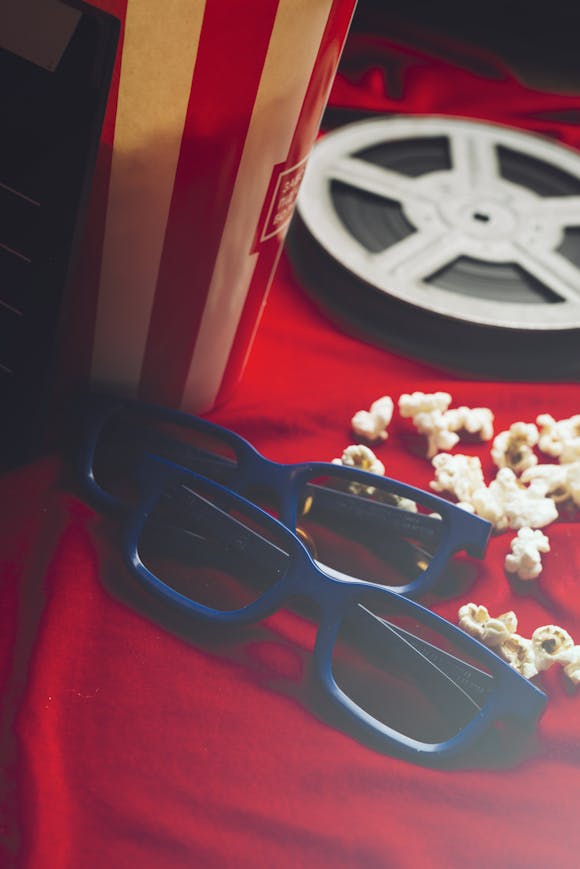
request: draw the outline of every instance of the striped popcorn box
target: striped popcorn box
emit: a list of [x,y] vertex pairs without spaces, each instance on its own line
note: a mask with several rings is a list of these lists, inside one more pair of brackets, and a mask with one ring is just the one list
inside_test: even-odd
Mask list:
[[204,412],[227,397],[241,376],[262,311],[311,147],[315,138],[353,12],[356,0],[174,0],[163,5],[154,0],[101,0],[96,4],[122,19],[121,47],[106,117],[83,253],[83,275],[75,290],[77,305],[91,312],[91,336],[84,342],[91,381],[103,387],[192,412]]

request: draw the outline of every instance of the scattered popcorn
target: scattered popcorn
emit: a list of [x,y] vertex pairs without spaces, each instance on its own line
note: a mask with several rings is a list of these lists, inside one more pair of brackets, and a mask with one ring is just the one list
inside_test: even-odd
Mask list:
[[560,627],[555,625],[546,625],[538,628],[533,632],[531,641],[533,647],[536,665],[538,672],[545,670],[552,666],[558,660],[558,656],[566,650],[571,649],[574,645],[574,641],[567,631]]
[[558,654],[557,662],[562,665],[566,675],[574,685],[580,684],[580,645],[574,645],[565,649]]
[[546,487],[541,480],[533,481],[528,488],[520,484],[515,474],[510,468],[505,467],[500,469],[494,481],[487,487],[482,487],[474,491],[471,500],[476,513],[492,523],[497,532],[508,528],[517,529],[525,527],[540,528],[555,520],[558,514],[554,501],[546,496]]
[[439,452],[448,450],[454,447],[459,441],[459,436],[454,432],[450,431],[448,421],[445,414],[435,410],[431,412],[423,412],[419,413],[413,417],[414,424],[420,434],[426,435],[427,439],[427,445],[426,458],[432,458]]
[[580,460],[563,465],[553,464],[542,464],[526,469],[521,476],[522,481],[528,483],[539,479],[546,487],[546,494],[557,503],[569,501],[580,508]]
[[[342,457],[333,459],[332,463],[358,468],[379,475],[384,475],[385,467],[369,447],[359,444],[349,446],[344,450]],[[417,502],[394,493],[381,490],[377,497],[383,501],[396,506],[401,509],[411,512],[418,512]],[[353,481],[348,486],[349,491],[357,495],[374,496],[377,491],[375,487],[361,484]]]
[[517,634],[517,618],[514,612],[510,611],[495,618],[490,617],[488,610],[485,606],[470,603],[461,607],[458,614],[460,627],[492,649],[504,660],[512,666],[526,678],[530,678],[538,673],[535,661],[534,650],[532,641]]
[[532,448],[538,443],[538,428],[532,423],[516,422],[511,425],[509,429],[498,434],[494,439],[491,451],[491,457],[498,468],[509,467],[517,474],[537,463],[537,458]]
[[516,633],[512,633],[496,650],[504,660],[520,673],[524,677],[529,679],[538,674],[532,641]]
[[[517,530],[505,559],[505,569],[526,581],[537,578],[542,570],[541,555],[550,551],[549,538],[539,530],[558,518],[558,505],[580,508],[580,414],[558,421],[548,414],[538,414],[535,423],[516,422],[494,437],[494,415],[489,408],[450,407],[452,396],[445,392],[426,393],[415,392],[399,396],[398,407],[402,418],[411,418],[417,431],[427,438],[427,457],[432,460],[435,476],[429,485],[434,491],[452,496],[459,507],[490,521],[496,531]],[[557,625],[542,625],[528,638],[517,633],[518,619],[512,610],[493,618],[485,606],[470,603],[459,608],[459,626],[490,648],[526,678],[532,678],[557,662],[573,684],[580,684],[580,645],[576,645],[568,632]],[[366,411],[360,410],[351,419],[352,430],[361,438],[372,443],[386,440],[395,405],[389,396],[382,396]],[[479,457],[448,453],[458,443],[462,432],[476,435],[482,440],[492,440],[491,458],[499,470],[494,480],[487,486]],[[356,444],[347,447],[336,463],[383,475],[386,468],[368,446]],[[391,499],[404,509],[417,510],[415,501],[380,492],[380,496]],[[538,464],[536,449],[558,460],[558,464]],[[378,491],[369,486],[360,486],[367,493]]]
[[360,410],[352,417],[351,424],[352,428],[355,434],[372,442],[385,440],[388,437],[387,428],[391,421],[394,407],[392,399],[388,396],[383,396],[372,403],[369,411]]
[[457,408],[447,410],[444,415],[450,430],[454,432],[465,431],[471,434],[478,434],[481,440],[490,440],[493,435],[493,424],[494,416],[491,410],[487,408],[470,408],[465,406],[461,406]]
[[[418,512],[418,507],[416,502],[410,499],[391,493],[390,496],[389,501],[395,504],[398,508],[412,512]],[[441,515],[436,513],[428,514],[433,518],[442,519]]]
[[454,455],[442,452],[432,458],[432,464],[435,470],[435,481],[430,481],[430,487],[436,492],[447,492],[455,496],[465,509],[470,509],[473,513],[473,508],[470,502],[474,492],[485,485],[480,458],[459,454]]
[[490,647],[495,648],[510,637],[517,628],[517,619],[513,611],[505,613],[496,618],[492,618],[485,606],[469,603],[459,608],[459,626],[469,634]]
[[495,531],[501,531],[505,530],[509,527],[509,523],[505,514],[503,490],[496,480],[489,487],[485,486],[475,490],[472,494],[470,502],[476,514],[490,522],[493,526]]
[[560,455],[559,460],[561,464],[569,464],[580,460],[580,437],[575,437],[565,444]]
[[432,458],[436,479],[430,483],[430,487],[438,492],[448,492],[457,498],[460,506],[491,522],[496,531],[526,527],[535,528],[543,527],[558,517],[557,509],[552,499],[546,497],[546,484],[541,480],[533,481],[528,488],[520,484],[514,472],[509,468],[502,468],[489,486],[485,485],[480,458],[445,453],[441,453]]
[[485,606],[470,603],[460,608],[458,614],[460,627],[492,649],[526,678],[530,678],[538,673],[535,663],[532,641],[525,638],[516,633],[517,627],[517,618],[514,612],[510,611],[495,618],[490,617],[488,610]]
[[576,507],[580,507],[580,461],[578,462],[572,462],[567,465],[567,478],[566,482],[570,499]]
[[506,555],[505,562],[505,569],[510,573],[517,573],[520,579],[528,580],[537,578],[542,571],[541,554],[551,551],[548,537],[538,530],[533,530],[528,527],[523,527],[518,531],[517,535],[511,542],[511,552]]
[[[333,459],[332,463],[356,468],[379,475],[384,475],[385,471],[385,467],[383,464],[369,447],[361,444],[349,445],[343,452],[342,457]],[[371,497],[376,493],[375,487],[362,484],[358,482],[351,481],[348,485],[348,490],[355,495]]]
[[402,394],[399,399],[398,404],[399,412],[403,418],[414,418],[420,413],[431,413],[435,411],[441,413],[447,410],[451,402],[452,398],[450,394],[445,392],[438,392],[431,394],[426,394],[418,391],[411,394]]
[[455,433],[450,431],[448,422],[443,415],[452,400],[450,393],[440,392],[429,394],[418,392],[410,394],[402,394],[399,398],[398,405],[401,416],[405,418],[411,417],[419,433],[427,436],[427,457],[431,458],[442,450],[450,450],[459,440],[459,436]]
[[448,410],[451,399],[450,393],[440,392],[429,394],[416,392],[401,395],[398,404],[401,417],[411,417],[415,426],[420,433],[427,436],[427,458],[431,458],[441,451],[449,450],[459,442],[460,438],[459,432],[466,431],[472,434],[478,434],[482,440],[489,440],[493,434],[493,413],[488,408],[471,408],[464,406]]
[[486,607],[469,602],[458,610],[459,626],[469,634],[491,648],[504,660],[526,678],[531,678],[556,663],[561,664],[570,680],[577,685],[580,681],[580,646],[575,646],[572,638],[567,631],[557,625],[544,625],[534,631],[530,640],[517,633],[517,618],[513,610],[495,618],[491,617]]
[[580,413],[566,419],[557,421],[549,414],[542,414],[537,417],[536,422],[540,430],[538,444],[541,451],[559,459],[560,463],[565,464],[580,460]]
[[361,444],[349,445],[343,452],[342,457],[333,459],[333,464],[340,464],[361,469],[367,471],[381,475],[385,474],[385,467],[383,464],[369,447]]

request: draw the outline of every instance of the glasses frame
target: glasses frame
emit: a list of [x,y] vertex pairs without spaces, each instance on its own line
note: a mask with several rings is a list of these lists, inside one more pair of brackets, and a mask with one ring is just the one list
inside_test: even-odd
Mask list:
[[[355,579],[331,576],[318,566],[301,540],[279,521],[237,493],[195,473],[154,456],[143,459],[146,466],[144,499],[129,515],[126,521],[124,535],[124,556],[131,570],[146,587],[198,621],[223,626],[246,626],[270,616],[298,596],[314,602],[318,606],[319,618],[313,657],[316,677],[324,692],[355,727],[385,747],[409,757],[440,760],[454,757],[471,747],[494,722],[508,718],[517,719],[528,724],[538,719],[546,703],[546,695],[488,648],[459,628],[417,603],[385,587]],[[368,592],[376,599],[383,597],[427,627],[432,629],[468,653],[475,650],[495,681],[494,689],[476,716],[455,735],[442,742],[428,743],[409,737],[382,723],[356,704],[337,684],[332,671],[332,654],[345,614]],[[139,540],[146,521],[169,486],[189,484],[225,500],[233,506],[241,507],[287,542],[283,550],[288,553],[287,568],[278,581],[251,603],[232,611],[217,610],[192,600],[165,583],[142,562],[139,553]],[[469,679],[469,669],[482,672],[443,651],[444,656]],[[271,546],[267,539],[249,529],[247,533],[258,538],[262,545]],[[224,515],[236,524],[219,506],[216,511],[224,522]],[[428,661],[427,666],[435,666],[453,681],[441,666]]]
[[[169,424],[182,426],[220,439],[230,447],[238,460],[227,486],[242,495],[250,486],[262,486],[274,491],[279,500],[279,519],[286,528],[296,534],[299,495],[308,479],[327,474],[378,489],[382,488],[403,498],[417,501],[442,517],[444,528],[440,547],[423,573],[409,583],[399,586],[382,586],[409,597],[421,595],[435,586],[450,558],[458,552],[465,551],[468,555],[480,559],[484,556],[492,528],[489,522],[436,495],[385,476],[328,462],[280,463],[266,458],[244,438],[230,430],[197,416],[136,400],[92,394],[89,399],[81,472],[88,495],[99,507],[126,514],[127,505],[100,486],[94,476],[93,465],[99,437],[105,425],[117,412],[128,410]],[[193,449],[164,435],[159,441],[165,457],[179,466],[208,477]],[[155,454],[154,444],[147,443],[147,452]],[[320,566],[332,576],[335,572],[331,567]]]

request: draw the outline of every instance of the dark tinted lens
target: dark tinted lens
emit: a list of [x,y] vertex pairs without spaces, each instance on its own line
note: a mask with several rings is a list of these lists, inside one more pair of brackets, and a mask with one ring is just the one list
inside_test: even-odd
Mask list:
[[445,536],[445,520],[429,515],[433,509],[416,500],[402,499],[383,487],[363,484],[342,476],[330,474],[307,482],[302,491],[298,509],[297,526],[310,542],[310,546],[319,564],[366,581],[394,587],[402,586],[416,579],[426,570]]
[[217,492],[200,483],[175,486],[161,497],[145,523],[138,540],[138,551],[142,562],[157,578],[190,600],[221,611],[237,610],[253,602],[282,578],[288,568],[287,535],[269,523],[259,512],[247,507],[230,493]]
[[430,744],[446,741],[457,734],[478,715],[494,687],[494,680],[477,647],[467,647],[454,640],[450,641],[427,623],[406,614],[404,607],[382,595],[370,593],[364,596],[348,610],[342,622],[332,656],[332,671],[338,687],[363,710],[379,722],[408,737]]
[[140,498],[138,469],[144,453],[152,453],[225,484],[237,467],[237,456],[226,438],[203,430],[203,422],[199,426],[170,423],[147,412],[127,407],[112,414],[101,429],[94,454],[93,469],[95,480],[104,490],[125,502],[132,503]]

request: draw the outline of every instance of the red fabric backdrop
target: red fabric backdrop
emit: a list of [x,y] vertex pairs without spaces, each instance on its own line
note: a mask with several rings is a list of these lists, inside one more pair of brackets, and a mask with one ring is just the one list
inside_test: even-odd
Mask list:
[[[308,677],[314,628],[297,616],[282,613],[251,629],[224,637],[183,623],[144,596],[122,565],[114,520],[97,514],[74,490],[72,475],[61,455],[52,454],[1,478],[0,741],[0,865],[46,869],[121,869],[133,865],[149,869],[178,869],[195,866],[576,866],[580,835],[576,818],[580,801],[580,699],[553,670],[543,680],[550,699],[536,737],[512,753],[470,754],[457,769],[431,770],[376,752],[330,725]],[[266,456],[283,461],[335,458],[351,440],[349,417],[384,393],[449,390],[455,405],[488,406],[496,413],[496,432],[517,420],[532,421],[543,411],[561,419],[579,411],[577,385],[468,381],[366,344],[337,331],[305,296],[282,259],[244,379],[232,400],[209,416],[248,437]],[[527,594],[509,584],[502,566],[511,534],[496,537],[468,583],[449,597],[432,596],[427,603],[453,621],[459,606],[470,600],[486,604],[494,614],[515,608],[525,636],[540,624],[561,623],[580,643],[580,552],[577,522],[558,522],[548,530],[552,546],[540,579]],[[535,94],[506,76],[493,82],[433,59],[410,65],[405,87],[405,109],[469,114],[535,127],[529,117],[536,111],[569,106],[571,99]],[[377,450],[390,475],[426,487],[433,476],[428,462],[418,454],[411,424],[395,415],[388,441]],[[392,108],[382,71],[348,72],[334,86],[334,105]],[[488,445],[455,448],[481,457],[488,477],[493,473]],[[558,135],[575,145],[576,131],[558,126]],[[395,49],[383,42],[379,47],[387,58]]]

